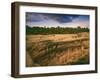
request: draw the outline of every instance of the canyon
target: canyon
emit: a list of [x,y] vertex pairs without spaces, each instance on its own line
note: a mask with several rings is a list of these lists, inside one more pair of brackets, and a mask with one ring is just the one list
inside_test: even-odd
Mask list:
[[30,67],[43,66],[53,66],[70,65],[74,65],[89,64],[89,33],[87,32],[80,32],[82,33],[70,34],[57,34],[41,35],[27,35],[26,38],[26,67]]

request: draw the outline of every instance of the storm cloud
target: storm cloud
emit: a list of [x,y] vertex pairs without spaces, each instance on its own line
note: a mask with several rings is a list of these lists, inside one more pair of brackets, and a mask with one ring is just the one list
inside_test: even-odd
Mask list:
[[68,15],[64,14],[54,14],[40,13],[33,13],[27,12],[26,15],[26,21],[29,22],[38,22],[48,20],[52,20],[56,21],[60,23],[68,23],[73,21],[73,19],[75,19],[79,17],[79,15],[72,15],[66,14]]
[[62,26],[84,26],[88,27],[89,25],[89,15],[84,15],[70,14],[61,14],[47,13],[40,13],[30,12],[26,12],[26,25],[33,26],[37,25],[38,26],[59,26],[57,25]]

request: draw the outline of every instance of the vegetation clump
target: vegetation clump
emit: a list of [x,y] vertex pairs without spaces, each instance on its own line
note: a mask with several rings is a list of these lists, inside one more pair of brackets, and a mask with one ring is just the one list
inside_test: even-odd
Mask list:
[[61,26],[53,27],[46,27],[48,26],[41,27],[37,26],[29,27],[27,24],[26,29],[26,33],[27,35],[34,34],[32,35],[41,34],[45,35],[52,34],[69,34],[78,33],[85,32],[89,32],[89,28],[82,28],[79,26],[76,28],[69,27],[71,28],[67,27],[59,27]]

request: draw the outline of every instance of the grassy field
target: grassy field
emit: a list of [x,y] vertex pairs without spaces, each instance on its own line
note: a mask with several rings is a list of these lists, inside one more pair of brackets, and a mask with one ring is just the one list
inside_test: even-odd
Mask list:
[[80,32],[82,33],[66,34],[55,34],[39,35],[41,34],[36,35],[30,34],[26,35],[26,67],[43,66],[48,66],[65,65],[74,65],[89,64],[89,32]]

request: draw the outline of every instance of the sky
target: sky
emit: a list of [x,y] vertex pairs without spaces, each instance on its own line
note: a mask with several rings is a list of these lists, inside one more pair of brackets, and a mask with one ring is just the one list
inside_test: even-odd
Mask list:
[[89,15],[84,15],[70,14],[60,14],[46,13],[38,13],[30,12],[26,12],[26,25],[30,26],[31,27],[36,26],[45,27],[43,26],[52,27],[58,27],[56,26],[65,27],[79,27],[77,26],[84,27],[88,27],[89,29]]

